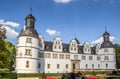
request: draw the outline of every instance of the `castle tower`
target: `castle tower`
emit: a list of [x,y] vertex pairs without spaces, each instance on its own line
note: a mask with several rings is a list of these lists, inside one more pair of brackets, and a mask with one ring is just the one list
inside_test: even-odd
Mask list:
[[100,52],[101,56],[101,67],[104,69],[116,69],[116,65],[115,52],[114,46],[110,40],[110,35],[106,30],[104,34],[103,33],[103,38],[104,40],[102,44],[101,45],[101,49],[100,47],[101,54]]
[[40,50],[39,37],[38,33],[37,32],[34,27],[35,23],[35,19],[33,15],[32,14],[31,12],[25,19],[25,25],[23,29],[21,31],[17,39],[18,41],[16,49],[16,72],[19,73],[39,73],[39,59],[38,54]]

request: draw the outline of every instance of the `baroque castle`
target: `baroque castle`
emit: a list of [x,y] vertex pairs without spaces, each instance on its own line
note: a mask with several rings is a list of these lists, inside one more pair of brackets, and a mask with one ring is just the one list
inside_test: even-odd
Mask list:
[[103,38],[104,40],[102,44],[97,44],[92,47],[91,47],[89,42],[86,42],[82,45],[80,45],[80,43],[78,39],[76,38],[72,39],[69,44],[62,43],[62,41],[60,37],[54,37],[56,38],[52,41],[54,42],[49,41],[45,41],[43,36],[38,34],[38,33],[35,28],[35,17],[34,17],[31,12],[25,19],[25,27],[21,31],[17,39],[16,56],[16,67],[15,69],[17,73],[43,73],[41,72],[50,73],[59,73],[76,71],[87,70],[106,70],[111,69],[109,70],[116,69],[116,61],[115,50],[113,45],[109,38],[110,36],[110,35],[106,30],[104,34],[103,33]]

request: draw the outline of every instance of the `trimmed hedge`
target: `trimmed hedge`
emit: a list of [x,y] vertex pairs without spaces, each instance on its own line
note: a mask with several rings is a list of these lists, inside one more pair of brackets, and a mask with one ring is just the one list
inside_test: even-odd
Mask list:
[[17,73],[0,73],[0,79],[17,79]]
[[[39,77],[41,79],[41,78],[50,77],[61,77],[63,73],[14,73],[10,72],[12,73],[0,73],[0,79],[16,79],[20,77]],[[81,71],[83,75],[93,75],[94,76],[98,74],[108,74],[112,72],[110,71]],[[100,79],[101,79],[101,78],[100,77]]]

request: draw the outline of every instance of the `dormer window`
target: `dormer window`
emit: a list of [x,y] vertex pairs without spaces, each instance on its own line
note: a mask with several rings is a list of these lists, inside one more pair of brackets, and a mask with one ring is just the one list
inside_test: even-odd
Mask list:
[[57,46],[54,46],[55,49],[57,49]]
[[62,52],[62,48],[63,50],[62,46],[62,42],[60,38],[58,37],[56,37],[53,42],[53,51],[57,51]]

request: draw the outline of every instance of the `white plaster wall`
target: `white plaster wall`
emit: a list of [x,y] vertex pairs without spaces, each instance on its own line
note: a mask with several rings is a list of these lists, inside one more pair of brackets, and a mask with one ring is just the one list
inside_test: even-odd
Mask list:
[[[18,56],[16,57],[27,57],[38,58],[38,54],[39,50],[35,48],[29,47],[17,47],[18,52]],[[32,55],[32,56],[25,55],[26,49],[31,49]],[[22,56],[19,55],[22,54]]]
[[[45,65],[45,72],[48,73],[48,72],[51,73],[59,73],[57,72],[62,73],[67,71],[70,72],[71,66],[70,68],[70,61],[69,60],[65,60],[61,59],[62,60],[58,59],[51,59],[51,60],[46,58],[45,61],[46,62]],[[50,64],[50,69],[47,69],[47,64]],[[66,64],[68,64],[69,65],[69,69],[66,69]],[[57,64],[61,65],[60,66],[59,70],[58,68],[57,70]]]
[[[31,37],[27,36],[23,36],[18,38],[19,40],[19,44],[18,42],[16,49],[17,47],[18,52],[18,56],[16,56],[16,69],[17,73],[38,73],[39,72],[38,65],[38,53],[40,48],[39,45],[39,40],[36,38]],[[26,49],[31,49],[31,51],[32,55],[28,56],[30,55],[25,55]],[[26,39],[27,37],[30,38],[32,38],[32,43],[26,43]],[[26,68],[26,61],[29,61],[30,63],[29,68]]]
[[[19,44],[18,42],[17,47],[20,46],[30,46],[34,47],[39,48],[39,39],[27,36],[21,36],[23,37],[19,37]],[[26,38],[32,38],[32,43],[26,43]]]
[[[39,72],[38,67],[38,60],[37,59],[23,58],[16,58],[16,72],[19,73],[38,73]],[[29,61],[30,62],[29,67],[30,68],[26,68],[26,61]]]
[[[100,60],[97,60],[97,55],[87,55],[86,53],[85,57],[86,55],[86,59],[85,60],[79,59],[81,60],[80,65],[80,69],[99,69],[98,66],[99,63],[100,65]],[[89,60],[89,56],[92,56],[94,58],[91,60]],[[86,68],[86,64],[88,64],[88,68]],[[94,68],[92,68],[92,64],[94,64]],[[81,57],[82,59],[82,54]]]

